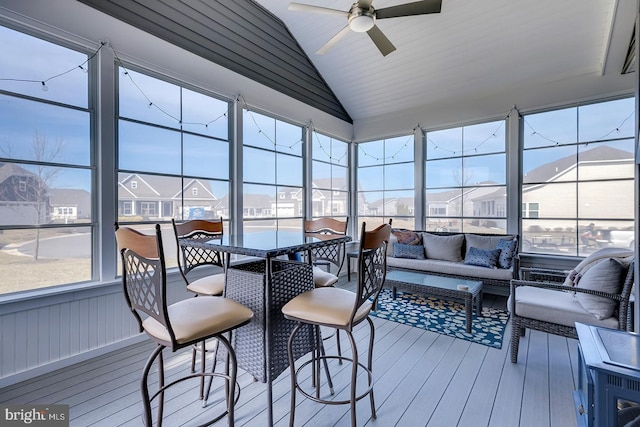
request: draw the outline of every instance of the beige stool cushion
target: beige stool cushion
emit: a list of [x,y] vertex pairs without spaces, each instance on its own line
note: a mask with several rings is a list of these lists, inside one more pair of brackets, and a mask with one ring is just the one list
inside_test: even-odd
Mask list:
[[[180,344],[199,341],[205,338],[230,329],[252,318],[254,313],[246,307],[232,300],[213,296],[201,296],[180,301],[168,307],[168,315],[176,338],[176,342]],[[145,331],[150,335],[158,339],[169,342],[171,341],[168,331],[161,323],[149,316],[142,324]]]
[[223,295],[225,280],[225,273],[220,273],[201,278],[194,281],[190,283],[186,288],[190,291],[196,293],[200,295],[219,296]]
[[338,281],[338,277],[335,275],[325,271],[318,267],[314,266],[313,269],[313,278],[315,287],[323,287],[332,286]]
[[[299,295],[287,303],[282,309],[283,314],[288,318],[308,323],[323,325],[333,327],[346,327],[349,323],[352,312],[354,308],[356,298],[356,294],[350,291],[333,287],[325,287],[311,290]],[[367,300],[358,310],[354,319],[354,324],[365,318],[372,308],[372,303]]]

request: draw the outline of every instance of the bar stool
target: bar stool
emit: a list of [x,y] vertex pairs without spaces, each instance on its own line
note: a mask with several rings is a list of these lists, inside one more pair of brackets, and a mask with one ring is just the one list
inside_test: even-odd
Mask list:
[[[345,243],[317,248],[313,250],[311,255],[314,266],[324,265],[330,273],[330,265],[334,264],[338,269],[335,276],[339,276],[341,270],[344,263],[346,243]],[[304,229],[305,233],[328,235],[338,235],[342,236],[346,235],[348,224],[348,217],[344,222],[333,218],[321,218],[313,220],[304,220]]]
[[180,245],[180,241],[186,238],[204,240],[221,239],[223,235],[223,225],[222,218],[215,220],[192,220],[181,223],[177,223],[173,218],[172,222],[178,253],[177,259],[180,272],[187,286],[187,289],[197,295],[218,296],[222,296],[224,289],[224,272],[214,274],[203,277],[196,280],[189,280],[187,276],[189,272],[204,266],[216,266],[224,268],[223,257],[220,252],[194,247],[185,247]]
[[349,282],[351,279],[351,260],[353,259],[357,259],[359,254],[359,251],[351,251],[346,254],[347,258],[347,276]]
[[[222,297],[204,296],[184,300],[168,305],[166,295],[166,267],[160,225],[156,223],[154,235],[146,235],[127,227],[119,227],[116,222],[115,229],[116,239],[122,260],[122,280],[125,299],[139,327],[140,332],[145,332],[157,345],[144,366],[141,383],[141,388],[144,410],[144,421],[147,426],[152,426],[151,402],[159,397],[157,418],[159,426],[162,421],[165,391],[172,386],[188,379],[209,377],[209,389],[214,376],[225,379],[226,409],[212,420],[210,424],[228,416],[228,426],[234,426],[234,407],[237,399],[236,394],[237,363],[235,353],[230,343],[232,331],[250,322],[254,312],[239,303]],[[165,385],[163,350],[167,347],[174,351],[214,338],[226,348],[226,372],[206,372],[204,362],[200,372],[184,376]],[[148,375],[156,359],[158,363],[158,372],[159,376],[158,389],[152,396],[149,391]],[[229,338],[224,337],[228,332]]]
[[[180,241],[187,238],[192,239],[204,240],[221,239],[223,235],[223,223],[222,218],[211,220],[203,220],[199,219],[186,221],[178,224],[172,217],[172,224],[176,241],[178,267],[188,290],[196,295],[213,296],[223,296],[225,277],[224,272],[208,275],[195,280],[190,280],[187,275],[194,270],[209,266],[215,266],[224,268],[223,257],[219,252],[191,246],[181,246]],[[194,346],[192,353],[191,373],[195,372],[196,357],[198,348]],[[203,361],[207,350],[204,340],[200,345],[200,349]],[[204,393],[204,383],[202,384],[200,392],[202,400]],[[216,347],[210,350],[215,353]]]
[[[349,404],[351,409],[351,425],[356,426],[356,402],[369,395],[372,419],[376,418],[373,390],[372,356],[375,333],[375,328],[369,314],[382,288],[386,275],[386,251],[391,229],[390,225],[384,224],[372,231],[367,232],[363,222],[361,233],[358,261],[358,283],[356,292],[334,287],[315,288],[297,296],[281,308],[285,318],[296,321],[288,341],[288,354],[291,373],[291,393],[290,426],[294,425],[297,391],[313,401],[325,404]],[[321,362],[332,359],[351,362],[351,375],[350,398],[346,400],[329,400],[320,397],[320,380],[314,381],[315,396],[304,390],[298,380],[298,375],[305,366],[311,365],[312,378],[319,378]],[[352,349],[352,357],[323,355],[321,337],[319,330],[320,325],[345,331]],[[295,336],[303,325],[313,325],[315,329],[316,344],[311,359],[296,369],[293,351]],[[358,350],[352,332],[354,327],[365,320],[368,322],[370,328],[367,365],[359,361]],[[368,387],[363,393],[358,393],[356,382],[359,368],[367,373]]]
[[[314,282],[316,287],[323,287],[334,286],[339,279],[339,275],[344,263],[346,248],[346,243],[344,242],[339,244],[317,248],[313,250],[311,254],[314,267],[313,272]],[[328,235],[346,235],[348,224],[348,216],[344,222],[333,218],[322,218],[304,221],[304,229],[305,233]],[[330,339],[334,334],[336,337],[336,342],[337,354],[341,356],[341,344],[339,332],[337,329],[335,332],[325,336],[324,339]],[[335,275],[330,272],[330,267],[332,263],[338,268]],[[328,268],[326,272],[320,269],[319,265],[324,265]]]

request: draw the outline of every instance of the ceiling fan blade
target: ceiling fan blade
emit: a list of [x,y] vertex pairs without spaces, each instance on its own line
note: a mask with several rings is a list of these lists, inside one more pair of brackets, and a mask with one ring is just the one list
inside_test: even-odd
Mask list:
[[389,39],[385,36],[378,26],[374,25],[367,33],[368,34],[383,56],[386,56],[396,50],[395,46],[391,43]]
[[350,32],[350,27],[347,25],[342,29],[322,46],[316,53],[319,54],[324,54],[349,32]]
[[311,5],[299,3],[291,2],[288,7],[289,10],[298,11],[303,11],[321,13],[327,14],[338,15],[345,17],[348,16],[348,12],[340,10]]
[[380,9],[376,9],[376,19],[380,19],[427,14],[436,13],[440,13],[442,0],[422,0],[418,1]]

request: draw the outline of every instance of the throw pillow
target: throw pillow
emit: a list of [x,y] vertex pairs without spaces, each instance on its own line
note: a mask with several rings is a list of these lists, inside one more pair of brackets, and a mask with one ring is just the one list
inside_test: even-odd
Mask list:
[[[626,267],[621,261],[616,258],[608,258],[599,261],[594,265],[582,274],[577,285],[577,288],[596,290],[609,293],[619,293],[627,274]],[[612,316],[618,302],[605,297],[577,292],[576,297],[582,307],[600,320],[608,318]]]
[[499,256],[501,251],[498,249],[482,249],[474,247],[470,247],[464,260],[465,264],[480,266],[490,268],[496,268]]
[[423,233],[422,237],[426,258],[457,262],[462,261],[461,253],[465,235],[461,234],[446,236],[442,236],[429,233]]
[[482,235],[470,233],[465,233],[466,247],[466,252],[468,252],[470,247],[475,247],[481,249],[496,249],[497,244],[502,240],[507,238],[512,239],[516,237],[512,235]]
[[393,250],[393,256],[397,258],[422,259],[425,259],[424,248],[422,245],[416,245],[396,243]]
[[579,279],[581,274],[583,274],[593,265],[597,262],[605,258],[626,258],[634,255],[634,252],[627,249],[609,247],[605,247],[598,250],[582,260],[569,274],[566,278],[564,284],[566,286],[574,286],[578,284],[576,278]]
[[498,261],[498,265],[500,268],[507,269],[511,268],[512,262],[514,257],[516,253],[518,243],[516,238],[509,240],[501,239],[495,248],[501,251]]
[[392,229],[392,233],[397,239],[397,243],[403,244],[418,245],[422,243],[420,235],[414,231],[402,229]]

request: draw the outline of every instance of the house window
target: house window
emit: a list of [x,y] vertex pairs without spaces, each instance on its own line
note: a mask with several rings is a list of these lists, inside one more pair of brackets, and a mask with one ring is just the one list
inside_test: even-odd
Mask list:
[[130,185],[131,189],[136,189],[138,188],[138,184],[137,181],[131,181]]
[[530,202],[528,203],[523,203],[522,206],[523,206],[522,215],[523,218],[539,218],[539,203],[534,202]]
[[429,215],[425,219],[426,230],[473,231],[488,233],[506,233],[506,211],[496,209],[497,204],[506,206],[506,145],[505,120],[496,121],[426,132],[425,160],[425,212]]
[[140,205],[140,211],[141,215],[146,216],[153,216],[157,215],[157,204],[154,202],[141,202]]
[[410,213],[414,208],[414,135],[410,135],[358,144],[358,161],[357,178],[358,194],[357,199],[358,223],[364,221],[374,223],[387,222],[392,218],[394,227],[414,229],[415,219]]
[[243,145],[242,150],[243,172],[242,202],[245,208],[254,207],[256,214],[252,219],[243,218],[243,227],[245,231],[255,227],[274,230],[282,228],[290,231],[298,229],[302,230],[302,215],[304,204],[304,197],[287,199],[287,195],[302,194],[303,182],[303,146],[302,142],[303,130],[301,126],[292,124],[247,109],[243,110]]
[[[525,115],[521,122],[523,138],[521,199],[523,204],[522,228],[523,251],[540,253],[585,256],[602,246],[633,248],[634,222],[634,128],[635,102],[634,97],[575,106]],[[593,227],[595,233],[599,235],[597,245],[585,245],[580,238],[588,227]]]
[[432,216],[446,216],[446,207],[429,206],[429,215]]
[[123,201],[122,203],[121,201],[122,209],[121,214],[127,216],[133,215],[133,211],[132,206],[133,205],[131,201]]
[[[92,252],[92,238],[97,226],[92,217],[93,179],[92,139],[95,107],[89,94],[96,59],[92,59],[95,52],[80,47],[72,48],[68,41],[61,42],[52,37],[47,40],[0,26],[0,45],[13,47],[3,51],[2,76],[0,83],[0,127],[4,136],[0,138],[0,176],[4,177],[0,189],[0,203],[6,206],[0,217],[0,247],[10,244],[29,256],[21,256],[7,253],[0,258],[0,268],[3,272],[1,293],[15,292],[98,279],[98,272],[94,277],[92,266],[94,258],[99,255]],[[83,217],[70,224],[60,221],[55,207],[68,200],[67,196],[83,200]],[[34,75],[47,81],[44,87],[41,81],[28,82]],[[41,258],[45,251],[56,254],[55,258]],[[76,239],[76,235],[87,235],[87,239]],[[81,64],[85,67],[87,74],[77,67]],[[79,234],[71,235],[71,226]]]
[[198,188],[192,188],[192,194],[193,196],[197,196],[198,194]]

